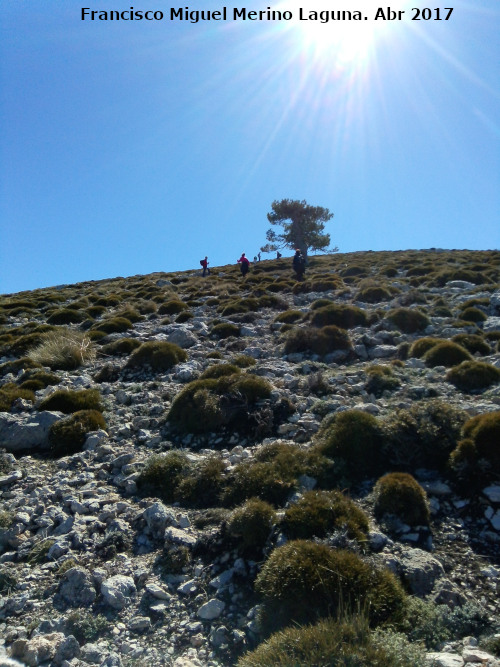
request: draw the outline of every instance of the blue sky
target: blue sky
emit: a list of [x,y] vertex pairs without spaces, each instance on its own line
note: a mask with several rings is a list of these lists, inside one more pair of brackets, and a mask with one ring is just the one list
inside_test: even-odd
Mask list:
[[[485,249],[500,245],[500,61],[498,0],[457,0],[449,20],[412,20],[412,7],[426,8],[426,1],[396,0],[390,7],[406,10],[401,21],[374,21],[377,0],[346,0],[335,3],[291,0],[269,5],[255,2],[227,5],[228,21],[171,21],[169,0],[103,0],[95,5],[88,0],[3,0],[0,25],[0,294],[81,281],[196,268],[205,254],[213,266],[235,262],[243,250],[252,258],[264,242],[272,200],[290,198],[329,208],[335,215],[326,229],[341,252],[435,247]],[[162,10],[166,18],[160,21],[81,21],[81,8],[87,3],[90,10]],[[332,9],[359,9],[367,21],[299,21],[299,9]],[[232,21],[233,7],[261,10],[268,6],[293,13],[291,21]],[[190,10],[220,10],[225,4],[209,0],[189,4]]]

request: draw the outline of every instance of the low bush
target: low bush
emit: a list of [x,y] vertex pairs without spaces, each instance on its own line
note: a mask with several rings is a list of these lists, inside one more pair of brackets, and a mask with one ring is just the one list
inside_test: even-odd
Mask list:
[[169,314],[167,315],[177,314],[189,308],[187,304],[182,301],[178,299],[172,299],[159,306],[158,310],[157,312],[161,315]]
[[294,310],[288,310],[281,313],[275,317],[274,321],[275,323],[292,324],[299,321],[303,318],[304,314],[300,311]]
[[132,328],[133,328],[133,323],[128,319],[124,317],[117,317],[119,316],[98,322],[98,324],[94,325],[94,329],[103,332],[107,334],[116,333],[122,333]]
[[102,354],[111,356],[128,355],[130,354],[139,347],[140,347],[141,343],[138,339],[125,337],[126,338],[121,338],[112,342],[102,346],[101,351]]
[[452,341],[464,347],[469,353],[473,355],[477,353],[481,355],[488,355],[491,351],[490,347],[482,336],[474,334],[458,334],[452,337]]
[[240,368],[236,364],[223,363],[210,366],[201,374],[200,379],[212,378],[216,379],[223,376],[233,375],[237,374],[241,372]]
[[167,417],[168,421],[181,431],[189,433],[203,433],[224,426],[240,431],[246,431],[251,428],[257,401],[270,397],[271,387],[265,379],[252,375],[242,374],[238,368],[238,373],[212,378],[199,379],[191,382],[175,397]]
[[96,410],[82,410],[72,414],[68,417],[52,424],[49,430],[49,436],[50,454],[56,458],[71,455],[81,450],[85,443],[86,437],[89,432],[101,429],[106,429],[106,423],[102,413]]
[[232,359],[232,363],[239,368],[248,368],[256,365],[256,359],[248,355],[241,354],[236,356]]
[[334,616],[340,612],[353,613],[361,609],[366,611],[371,624],[375,625],[399,618],[403,615],[406,597],[401,585],[389,570],[375,569],[354,553],[303,540],[295,540],[275,549],[264,564],[255,581],[255,590],[262,595],[261,626],[265,636],[288,625],[311,623],[328,616]]
[[380,398],[384,391],[391,391],[399,387],[401,383],[395,375],[391,366],[375,364],[367,368],[366,373],[368,377],[365,386],[366,392]]
[[244,551],[257,552],[261,551],[270,535],[272,529],[276,521],[276,512],[270,503],[254,497],[249,499],[242,505],[234,509],[229,517],[228,526],[229,534],[236,538],[240,541]]
[[321,453],[335,460],[339,458],[345,463],[347,474],[354,479],[358,479],[368,475],[375,475],[380,463],[380,457],[382,442],[380,426],[374,416],[359,410],[349,410],[337,413],[333,418],[326,417],[315,437],[315,442]]
[[466,422],[463,428],[463,438],[458,444],[455,450],[450,454],[450,466],[459,480],[468,482],[472,491],[482,486],[500,475],[500,410],[475,416]]
[[436,345],[442,343],[443,339],[432,337],[423,337],[425,338],[420,338],[413,342],[410,347],[408,352],[408,356],[411,357],[421,358],[432,348]]
[[288,333],[285,342],[284,350],[286,354],[297,353],[310,353],[324,356],[330,353],[340,350],[352,350],[352,345],[348,333],[344,330],[334,325],[330,325],[317,329],[308,327],[293,329]]
[[382,455],[387,464],[400,470],[415,470],[420,467],[437,469],[444,472],[450,455],[459,440],[462,427],[467,418],[467,413],[438,399],[417,401],[411,408],[393,411],[380,423],[383,435]]
[[82,311],[69,308],[54,311],[47,319],[47,323],[53,325],[63,325],[73,323],[80,323],[86,319],[86,313]]
[[374,488],[374,509],[375,515],[379,520],[388,514],[393,515],[411,526],[418,525],[428,525],[430,514],[427,496],[424,490],[410,474],[406,473],[395,472],[386,474],[377,481]]
[[284,476],[281,467],[269,462],[256,461],[249,463],[244,462],[237,464],[228,477],[221,499],[224,506],[229,507],[241,504],[251,498],[255,497],[277,506],[284,504],[291,492],[295,486],[295,476],[289,473]]
[[485,362],[473,361],[464,361],[448,371],[446,375],[446,380],[462,391],[469,392],[483,390],[500,381],[500,370],[494,366]]
[[190,471],[191,465],[187,456],[183,451],[173,450],[163,454],[155,454],[148,458],[137,480],[137,484],[138,488],[143,494],[156,496],[168,503],[174,502],[177,492],[177,487],[185,475]]
[[386,301],[391,299],[392,297],[390,290],[385,287],[381,286],[367,286],[360,290],[356,296],[356,300],[359,301],[372,304],[378,303],[382,301]]
[[332,303],[313,310],[310,319],[312,325],[319,327],[330,325],[335,325],[344,329],[349,329],[358,326],[366,326],[367,322],[367,316],[364,310],[354,306],[343,304],[334,304]]
[[351,500],[338,491],[318,491],[312,490],[304,493],[297,502],[290,504],[285,511],[282,523],[283,530],[290,539],[307,539],[313,537],[324,537],[329,533],[337,531],[345,531],[349,539],[357,540],[361,544],[366,543],[369,526],[368,519],[365,513]]
[[176,499],[181,501],[184,505],[188,505],[193,507],[204,508],[214,507],[219,503],[225,480],[225,465],[221,458],[215,455],[211,455],[196,465],[193,464],[188,470],[184,470],[182,478],[178,482],[175,492]]
[[42,342],[37,346],[28,352],[28,357],[34,362],[43,366],[47,366],[54,370],[72,370],[94,360],[96,355],[95,348],[90,338],[84,333],[70,330],[65,328],[55,330],[42,335]]
[[7,383],[0,388],[0,412],[10,412],[15,401],[20,398],[30,401],[33,403],[35,402],[35,395],[32,389],[22,388],[13,383]]
[[392,323],[405,333],[415,333],[423,330],[430,325],[430,321],[428,317],[418,309],[403,308],[399,308],[390,312],[387,317],[390,322]]
[[141,344],[137,349],[133,351],[126,365],[126,368],[140,368],[149,367],[152,371],[157,372],[167,371],[178,363],[188,360],[187,354],[184,349],[173,343],[165,341],[156,341],[152,340]]
[[464,361],[471,360],[472,358],[468,351],[460,345],[451,341],[443,341],[433,346],[423,355],[423,359],[429,367],[442,366],[449,367],[454,366]]
[[108,620],[102,615],[87,611],[77,610],[69,613],[65,622],[66,631],[67,635],[73,635],[81,646],[90,642],[94,642],[101,637],[109,633],[111,626]]
[[102,411],[101,399],[100,394],[98,389],[93,389],[79,390],[75,391],[66,389],[56,390],[56,391],[42,401],[38,406],[38,410],[49,410],[58,411],[69,414],[82,410],[93,410]]
[[16,375],[22,370],[37,369],[41,368],[41,365],[32,361],[29,357],[24,357],[12,361],[6,362],[0,365],[0,378],[10,373]]
[[472,307],[463,309],[460,315],[461,319],[467,322],[471,322],[476,323],[483,322],[487,319],[487,315],[483,311],[478,308]]
[[387,630],[378,630],[374,633],[370,632],[369,624],[365,616],[359,615],[340,619],[326,618],[314,624],[300,627],[290,627],[276,633],[253,650],[245,654],[238,660],[237,667],[400,667],[426,667],[425,654],[421,647],[410,644],[404,635],[394,633]]
[[232,323],[226,322],[220,322],[212,327],[211,334],[215,336],[220,339],[230,338],[231,336],[236,337],[240,336],[240,327]]
[[41,370],[35,370],[37,369],[25,371],[17,381],[21,389],[30,389],[34,391],[44,388],[48,386],[53,386],[59,384],[61,378],[56,374]]

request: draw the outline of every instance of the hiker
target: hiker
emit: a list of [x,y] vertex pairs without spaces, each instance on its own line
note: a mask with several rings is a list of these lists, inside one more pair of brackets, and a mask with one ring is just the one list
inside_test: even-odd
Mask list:
[[206,255],[205,258],[201,260],[200,259],[200,264],[203,268],[203,272],[202,274],[203,278],[206,274],[210,274],[210,270],[208,267],[208,259]]
[[242,253],[241,257],[236,261],[240,264],[240,268],[242,276],[245,277],[248,272],[250,263],[248,259],[246,258],[245,253]]
[[305,270],[305,261],[300,249],[296,249],[295,255],[294,255],[292,263],[293,269],[297,276],[297,280],[302,281],[304,276]]
[[278,250],[277,252],[277,259],[279,259],[283,256],[282,255]]
[[259,252],[257,256],[258,258],[259,263],[261,260],[261,252]]

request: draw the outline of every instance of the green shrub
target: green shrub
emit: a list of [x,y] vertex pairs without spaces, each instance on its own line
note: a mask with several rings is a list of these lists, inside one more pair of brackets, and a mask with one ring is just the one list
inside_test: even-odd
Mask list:
[[88,316],[92,318],[96,318],[101,316],[102,315],[106,312],[107,312],[107,308],[104,306],[98,305],[94,305],[89,307],[85,309],[85,311]]
[[366,617],[362,615],[339,619],[326,618],[313,625],[287,628],[274,634],[256,648],[240,657],[236,667],[400,667],[426,667],[425,653],[421,647],[410,643],[404,635],[381,629],[371,632]]
[[333,419],[326,418],[315,437],[315,441],[321,453],[335,460],[339,458],[345,463],[347,472],[353,480],[368,475],[374,475],[379,466],[382,441],[380,427],[375,417],[359,410],[347,410],[336,414]]
[[193,313],[189,311],[183,311],[176,317],[175,322],[180,324],[188,321],[194,317]]
[[81,646],[90,642],[94,642],[101,637],[109,633],[111,626],[108,620],[103,615],[85,611],[77,610],[72,612],[67,616],[65,624],[67,635],[73,635]]
[[56,310],[47,318],[47,323],[53,325],[61,325],[73,323],[80,323],[86,319],[86,314],[82,311],[69,308],[64,309]]
[[390,391],[400,387],[400,382],[394,374],[391,366],[374,364],[367,368],[366,373],[368,377],[365,387],[367,392],[376,396],[376,397],[380,397],[385,390]]
[[484,322],[487,318],[486,314],[481,310],[474,307],[470,307],[463,310],[460,315],[461,319],[467,322],[472,322],[476,323],[480,322]]
[[425,337],[416,340],[412,344],[409,349],[408,356],[411,357],[421,358],[432,348],[436,345],[442,343],[443,339],[432,337]]
[[347,331],[334,325],[329,325],[318,329],[307,327],[295,329],[291,330],[286,337],[284,350],[286,354],[297,353],[310,353],[324,356],[330,353],[340,350],[349,350],[353,348]]
[[182,477],[178,483],[175,494],[176,498],[185,504],[195,507],[215,507],[219,502],[224,483],[225,465],[221,458],[215,455],[211,455],[196,465],[192,465],[188,471],[184,471]]
[[158,309],[158,313],[162,315],[168,314],[169,315],[176,314],[180,313],[185,310],[188,310],[188,305],[182,301],[178,299],[171,299],[161,305]]
[[456,365],[464,361],[473,359],[472,358],[468,351],[458,344],[451,341],[442,341],[429,349],[423,356],[423,358],[427,365],[431,367],[440,366],[444,366],[448,367]]
[[405,333],[415,333],[424,329],[430,325],[430,321],[426,315],[419,310],[406,308],[399,308],[390,312],[387,317],[392,323]]
[[69,370],[77,368],[95,359],[95,348],[89,336],[83,333],[64,328],[49,332],[43,335],[43,340],[39,345],[28,352],[28,357],[34,362],[43,366],[47,366],[54,370]]
[[366,542],[369,526],[368,519],[364,512],[351,500],[338,491],[313,491],[305,492],[298,501],[290,505],[285,511],[282,523],[284,532],[291,539],[307,539],[313,537],[323,537],[332,532],[345,529],[348,537],[362,543]]
[[135,309],[130,306],[120,311],[117,315],[118,318],[124,318],[132,323],[142,322],[145,318]]
[[232,359],[232,363],[239,368],[248,368],[252,366],[256,365],[256,360],[252,357],[248,355],[240,354],[242,355],[238,355]]
[[234,509],[230,516],[228,523],[228,530],[231,535],[241,541],[242,546],[244,550],[258,551],[263,548],[271,532],[273,526],[276,522],[276,513],[273,507],[267,502],[255,497],[249,499],[242,505]]
[[133,351],[126,365],[127,368],[141,368],[147,366],[154,372],[158,372],[167,371],[178,363],[182,362],[187,360],[187,353],[182,348],[175,344],[165,341],[156,341],[152,340],[141,344],[137,349]]
[[184,452],[173,450],[163,454],[153,455],[147,459],[146,463],[137,480],[137,485],[141,492],[150,495],[156,496],[169,503],[173,502],[176,496],[177,488],[183,477],[190,471],[191,465],[187,456]]
[[94,297],[94,304],[99,306],[112,307],[116,307],[121,303],[122,299],[120,296],[113,294],[109,294],[105,296],[98,297],[96,298],[93,294],[90,298]]
[[18,580],[14,571],[11,571],[8,567],[0,566],[0,595],[4,596],[9,597],[12,591],[16,588],[18,584]]
[[61,379],[58,375],[42,370],[27,370],[17,381],[21,389],[32,389],[33,391],[50,386],[58,385]]
[[392,296],[391,292],[386,288],[382,286],[367,286],[359,291],[356,298],[359,301],[372,304],[377,303],[384,301],[390,300]]
[[500,370],[491,364],[477,361],[464,361],[447,372],[446,376],[446,380],[454,385],[459,389],[466,392],[481,390],[485,389],[494,384],[500,382]]
[[224,426],[230,427],[240,431],[247,430],[252,422],[252,415],[255,411],[257,400],[268,398],[272,389],[267,381],[257,376],[241,374],[238,368],[238,373],[212,378],[199,379],[189,383],[174,399],[167,418],[180,431],[190,433],[203,433]]
[[223,376],[232,375],[240,373],[240,369],[237,365],[226,363],[209,366],[201,375],[200,379],[212,378],[216,379]]
[[93,410],[102,411],[102,407],[100,399],[100,394],[98,389],[89,389],[76,391],[65,389],[57,390],[41,402],[38,407],[39,410],[47,410],[60,411],[66,414],[70,414],[82,410]]
[[295,485],[295,477],[290,474],[284,476],[279,466],[269,462],[245,462],[237,464],[230,474],[222,495],[222,503],[226,506],[232,506],[240,504],[251,498],[256,497],[266,501],[276,506],[282,505],[287,499]]
[[226,322],[222,322],[213,326],[210,333],[220,339],[228,338],[232,336],[236,337],[240,336],[240,327],[232,323]]
[[319,327],[330,325],[335,325],[344,329],[353,328],[357,326],[366,326],[367,322],[367,317],[365,311],[357,307],[343,304],[332,304],[334,303],[315,309],[311,314],[311,325]]
[[292,324],[302,319],[304,314],[300,311],[292,310],[288,310],[281,313],[275,317],[274,321],[275,323]]
[[500,410],[475,416],[466,422],[463,428],[463,438],[451,454],[450,459],[450,466],[459,480],[464,480],[473,490],[500,476]]
[[29,389],[20,387],[12,383],[8,383],[0,387],[0,412],[10,412],[15,401],[20,398],[30,401],[33,403],[35,402],[35,396],[33,391]]
[[112,342],[102,346],[101,353],[105,355],[115,356],[120,355],[129,355],[141,345],[141,343],[138,339],[125,337],[126,338],[121,338]]
[[393,411],[381,423],[383,438],[382,456],[388,465],[405,470],[414,470],[420,467],[434,468],[444,472],[450,455],[457,443],[467,415],[464,411],[456,408],[438,399],[417,401],[411,408]]
[[452,337],[452,341],[462,346],[472,355],[478,353],[482,355],[488,355],[491,351],[490,347],[482,336],[474,334],[458,334]]
[[256,579],[255,588],[263,597],[261,620],[262,628],[266,635],[287,625],[311,623],[328,616],[334,616],[340,612],[347,613],[365,609],[371,623],[375,625],[399,618],[403,614],[406,596],[400,584],[389,570],[376,570],[354,553],[303,540],[295,540],[275,549],[263,566]]
[[20,370],[37,369],[41,367],[41,365],[32,361],[29,357],[24,357],[12,361],[6,362],[0,365],[0,378],[10,373],[17,375]]
[[122,333],[132,328],[133,328],[133,323],[129,319],[122,317],[117,316],[106,320],[100,321],[94,328],[107,334],[116,333]]
[[27,556],[27,561],[31,564],[38,564],[42,563],[46,560],[48,552],[55,542],[55,539],[46,538],[39,541],[34,544]]
[[49,432],[50,454],[56,458],[71,455],[81,450],[85,443],[86,437],[89,432],[101,429],[106,429],[106,423],[102,414],[96,410],[81,410],[51,425]]
[[428,524],[430,515],[429,507],[425,491],[411,475],[407,473],[394,472],[386,474],[378,480],[374,488],[374,508],[375,516],[379,519],[388,514],[394,515],[411,526]]

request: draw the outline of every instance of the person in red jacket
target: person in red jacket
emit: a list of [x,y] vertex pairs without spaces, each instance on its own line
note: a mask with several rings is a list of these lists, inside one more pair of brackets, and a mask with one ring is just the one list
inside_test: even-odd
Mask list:
[[248,259],[246,258],[245,253],[242,253],[241,257],[236,261],[240,264],[240,268],[242,276],[245,277],[248,272],[250,263]]
[[207,273],[210,274],[210,270],[208,267],[208,259],[206,255],[205,258],[202,260],[200,260],[200,264],[203,268],[203,274],[202,272],[203,278]]

